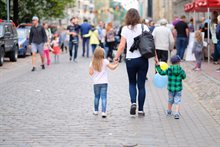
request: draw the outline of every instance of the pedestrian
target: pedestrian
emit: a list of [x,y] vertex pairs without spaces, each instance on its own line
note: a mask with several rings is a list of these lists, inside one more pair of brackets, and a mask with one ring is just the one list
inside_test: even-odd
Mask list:
[[166,19],[161,19],[160,22],[160,26],[155,28],[152,34],[154,37],[155,44],[156,48],[156,51],[158,58],[159,61],[166,62],[168,61],[168,55],[174,47],[174,39],[173,35],[171,31],[167,26],[168,22]]
[[113,24],[111,22],[107,24],[106,32],[107,30],[106,37],[106,43],[108,47],[108,51],[107,56],[110,61],[114,60],[113,59],[113,51],[115,48],[115,32],[113,28]]
[[104,49],[100,47],[97,47],[95,50],[93,58],[89,68],[89,73],[93,80],[94,88],[94,110],[93,114],[96,115],[98,115],[99,107],[99,100],[101,97],[102,103],[102,116],[104,119],[107,115],[106,111],[107,99],[108,80],[108,72],[107,70],[108,68],[112,70],[116,69],[118,66],[119,65],[118,62],[113,64],[109,63],[109,62],[105,57]]
[[41,57],[41,65],[42,69],[45,69],[44,60],[44,43],[48,42],[47,41],[47,36],[45,30],[42,25],[39,24],[39,18],[36,16],[35,15],[32,19],[32,23],[33,25],[30,30],[29,40],[29,44],[32,52],[32,64],[33,66],[32,71],[35,71],[36,69],[36,55],[38,51]]
[[151,33],[154,31],[155,27],[155,22],[152,20],[151,19],[149,29]]
[[52,34],[49,28],[48,29],[48,24],[47,23],[43,23],[43,26],[45,30],[47,37],[47,41],[44,45],[44,58],[48,59],[47,60],[47,65],[49,66],[51,61],[50,56],[50,42]]
[[171,57],[171,62],[172,64],[167,70],[163,71],[160,67],[159,62],[156,56],[156,59],[155,57],[156,65],[156,69],[160,75],[167,75],[168,77],[168,95],[169,99],[168,100],[168,104],[167,115],[170,116],[172,115],[172,107],[174,103],[176,106],[176,108],[174,116],[175,119],[179,119],[180,117],[180,105],[182,97],[182,88],[183,90],[182,83],[182,79],[183,81],[186,77],[185,71],[182,69],[180,65],[181,59],[178,55],[173,55],[175,56]]
[[84,37],[84,35],[88,34],[91,29],[92,28],[90,24],[89,24],[87,19],[84,19],[84,21],[81,25],[80,27],[81,29],[81,35],[82,41],[83,51],[82,56],[85,57],[85,52],[87,57],[88,59],[89,57],[89,41],[90,37]]
[[94,55],[94,52],[97,47],[100,43],[99,40],[99,36],[98,31],[94,25],[92,25],[92,29],[88,32],[90,33],[84,35],[83,37],[90,37],[90,44],[92,48],[92,52]]
[[105,40],[106,32],[103,21],[100,21],[99,24],[98,29],[97,27],[99,36],[100,47],[104,48],[105,46]]
[[194,32],[195,31],[194,26],[194,20],[195,19],[191,18],[189,24],[188,23],[189,32]]
[[[130,49],[134,42],[134,38],[142,34],[142,25],[140,16],[137,10],[133,8],[132,8],[128,10],[128,11],[125,18],[125,24],[123,28],[122,29],[121,36],[121,40],[114,60],[116,61],[119,60],[120,56],[123,52],[127,43],[126,64],[127,71],[129,82],[129,89],[131,105],[130,109],[130,113],[131,115],[135,115],[136,113],[137,103],[136,99],[138,94],[138,115],[141,116],[145,116],[144,107],[146,92],[145,85],[147,72],[148,70],[148,59],[142,57],[138,49],[131,53]],[[149,31],[149,28],[145,25],[143,23],[144,31]],[[138,87],[138,92],[137,90]]]
[[65,43],[65,42],[67,38],[66,32],[62,26],[60,28],[59,35],[58,33],[59,37],[59,45],[62,51],[63,54],[65,50],[66,54],[67,52],[67,47]]
[[181,16],[181,20],[175,25],[175,29],[177,33],[176,44],[177,51],[177,55],[179,55],[181,59],[182,60],[183,60],[185,52],[185,50],[188,44],[188,40],[189,32],[188,26],[186,22],[186,18],[183,14],[183,16]]
[[202,34],[199,30],[195,32],[195,39],[193,45],[192,52],[195,56],[196,60],[196,64],[194,68],[193,69],[193,70],[198,71],[202,70],[201,69],[202,58],[203,54],[202,56],[203,44],[203,38]]
[[[68,33],[66,33],[70,35],[69,44],[69,49],[70,61],[72,61],[72,59],[75,63],[76,62],[78,50],[79,39],[78,36],[80,30],[80,26],[77,23],[77,19],[76,17],[72,17],[70,20],[71,24],[67,27]],[[73,46],[74,48],[74,57],[73,54]]]
[[55,63],[59,63],[59,58],[60,50],[59,41],[59,37],[57,33],[56,35],[55,33],[54,38],[52,42],[51,41],[52,51],[54,55],[54,61]]
[[[216,31],[216,36],[218,41],[217,44],[217,48],[219,55],[220,53],[220,15],[217,17],[218,23]],[[216,72],[220,72],[220,68],[219,67],[216,71]]]
[[[209,28],[210,29],[208,32],[208,28],[209,22],[205,22],[204,26],[202,30],[202,31],[204,34],[204,42],[208,43],[209,42],[210,47],[212,44],[211,40],[212,42],[212,38],[211,29]],[[208,46],[204,46],[203,51],[203,55],[204,59],[207,59],[208,57],[208,53],[209,55],[208,50]],[[209,36],[208,34],[209,31]]]
[[212,21],[210,29],[212,36],[212,41],[214,45],[214,54],[212,55],[213,59],[213,64],[218,64],[218,61],[220,57],[220,55],[217,48],[217,40],[218,42],[216,34],[217,24],[217,16],[216,19],[212,19]]

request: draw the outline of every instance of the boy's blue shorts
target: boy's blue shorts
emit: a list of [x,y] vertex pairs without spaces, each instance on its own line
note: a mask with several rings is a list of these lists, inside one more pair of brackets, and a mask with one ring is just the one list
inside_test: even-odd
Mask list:
[[177,105],[181,103],[182,91],[176,92],[170,92],[169,90],[168,97],[169,97],[168,102],[170,104],[176,104]]

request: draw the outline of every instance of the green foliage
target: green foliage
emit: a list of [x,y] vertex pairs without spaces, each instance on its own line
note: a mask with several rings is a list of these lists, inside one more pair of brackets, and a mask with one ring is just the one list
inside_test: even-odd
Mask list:
[[[18,0],[18,2],[19,2],[17,7],[18,9],[18,14],[19,22],[27,22],[31,20],[32,16],[36,15],[37,16],[40,18],[47,18],[45,19],[54,18],[60,18],[64,16],[64,9],[70,4],[74,4],[75,0]],[[1,13],[0,11],[0,16],[6,14],[6,12],[4,12],[5,3],[2,1],[6,1],[4,0],[0,0],[0,7]],[[13,0],[10,0],[12,5],[13,5]],[[12,11],[10,12],[13,12],[13,10],[11,9]],[[14,7],[10,7],[12,8]],[[12,13],[11,14],[12,16]]]
[[6,17],[6,7],[5,0],[0,0],[0,19],[4,17]]

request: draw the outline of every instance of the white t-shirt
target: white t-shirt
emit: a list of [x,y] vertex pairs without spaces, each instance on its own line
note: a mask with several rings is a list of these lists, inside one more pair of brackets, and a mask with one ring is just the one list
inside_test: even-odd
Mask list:
[[[108,82],[108,71],[107,67],[108,69],[107,64],[108,66],[109,62],[107,59],[104,59],[103,62],[103,64],[101,72],[99,72],[95,70],[94,69],[94,74],[92,75],[93,83],[94,84],[107,84]],[[92,63],[90,63],[90,68],[92,65]]]
[[[137,58],[141,57],[141,55],[139,51],[140,50],[136,50],[132,53],[131,51],[130,53],[130,49],[134,42],[134,38],[140,35],[142,32],[141,24],[138,24],[135,26],[134,27],[132,30],[131,26],[124,26],[122,29],[121,36],[122,36],[126,39],[127,45],[127,53],[126,58],[128,59]],[[149,31],[149,29],[145,24],[144,26],[144,32],[145,30]]]

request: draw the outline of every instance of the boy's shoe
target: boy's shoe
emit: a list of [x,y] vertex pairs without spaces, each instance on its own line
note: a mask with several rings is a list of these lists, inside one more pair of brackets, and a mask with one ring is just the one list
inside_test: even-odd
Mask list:
[[70,57],[69,59],[71,62],[72,58],[72,57]]
[[174,119],[179,119],[180,117],[179,113],[177,113],[174,115]]
[[106,112],[102,112],[102,118],[106,118],[107,116]]
[[145,112],[143,111],[138,111],[138,116],[142,117],[145,116]]
[[41,65],[42,69],[45,69],[45,65]]
[[93,113],[94,115],[98,115],[98,111],[94,111]]
[[130,111],[130,115],[135,115],[136,113],[136,106],[137,108],[136,103],[133,103],[131,106]]
[[172,115],[172,111],[171,110],[167,110],[166,114],[168,115],[166,116],[171,116]]
[[33,67],[31,71],[33,72],[36,71],[36,67]]

